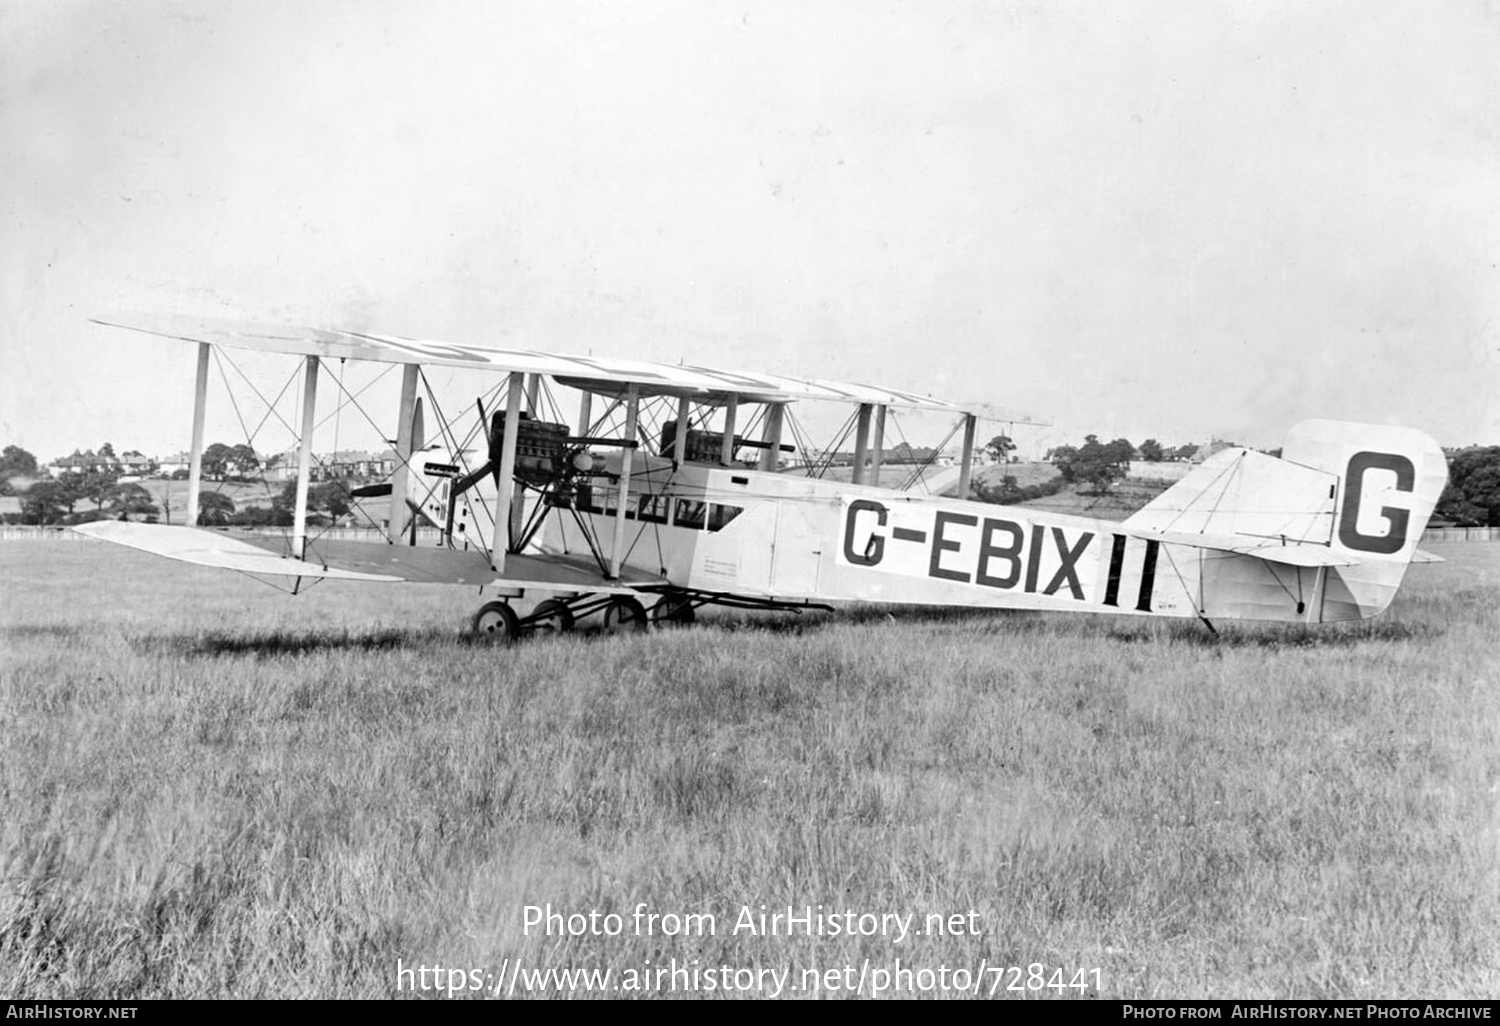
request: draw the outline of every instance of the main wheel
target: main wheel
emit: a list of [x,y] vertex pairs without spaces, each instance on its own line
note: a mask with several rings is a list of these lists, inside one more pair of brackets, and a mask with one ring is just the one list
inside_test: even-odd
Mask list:
[[661,598],[652,608],[650,612],[651,622],[663,626],[689,625],[695,622],[696,614],[691,598],[685,594],[669,593]]
[[571,631],[575,625],[575,618],[565,601],[558,599],[548,599],[538,604],[533,611],[531,617],[533,621],[531,625],[534,630],[541,633],[561,633]]
[[617,596],[604,611],[604,625],[606,630],[615,633],[621,633],[629,631],[645,631],[648,626],[647,614],[642,604],[631,596]]
[[502,601],[489,602],[481,607],[474,617],[471,625],[472,633],[476,640],[507,644],[515,640],[519,633],[518,618],[508,604]]

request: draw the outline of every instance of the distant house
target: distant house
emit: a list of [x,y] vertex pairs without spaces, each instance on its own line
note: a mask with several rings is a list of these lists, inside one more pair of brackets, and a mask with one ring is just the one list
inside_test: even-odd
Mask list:
[[329,454],[321,455],[315,459],[311,475],[314,480],[337,479],[366,479],[387,477],[394,471],[396,463],[394,450],[386,450],[380,454],[363,451],[339,451]]
[[283,482],[294,480],[297,476],[298,460],[297,448],[292,448],[283,452],[271,455],[264,460],[264,475],[267,480]]
[[158,475],[165,477],[170,477],[178,471],[185,472],[190,471],[190,452],[181,452],[170,456],[160,458],[156,461]]
[[[951,467],[960,463],[962,454],[959,449],[944,449],[937,457],[937,465],[943,467]],[[971,454],[971,466],[979,466],[996,462],[992,455],[984,448],[976,445]]]
[[119,458],[118,463],[121,473],[125,475],[139,477],[147,476],[155,471],[156,461],[135,450],[125,452]]
[[87,473],[119,470],[119,460],[100,456],[91,451],[75,452],[73,455],[56,460],[46,468],[49,474],[54,478],[59,478],[69,473]]
[[[310,480],[314,482],[332,480],[355,480],[384,479],[394,472],[397,462],[394,450],[388,449],[378,453],[363,451],[338,451],[333,453],[313,454],[310,464]],[[299,454],[296,446],[267,458],[265,465],[265,475],[268,480],[285,482],[293,480],[298,476]]]

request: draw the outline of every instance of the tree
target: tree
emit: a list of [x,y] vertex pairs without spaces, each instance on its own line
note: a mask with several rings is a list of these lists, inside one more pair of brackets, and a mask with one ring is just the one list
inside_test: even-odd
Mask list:
[[118,485],[113,489],[110,498],[110,512],[119,514],[123,520],[133,516],[155,516],[159,511],[150,491],[138,484],[131,483]]
[[269,507],[258,505],[252,505],[241,509],[230,519],[230,523],[239,526],[257,527],[272,526],[290,526],[292,522],[290,514],[286,512],[281,512]]
[[201,455],[201,467],[203,475],[213,480],[222,481],[229,472],[230,464],[235,452],[230,446],[220,442],[216,442],[207,447]]
[[1500,526],[1500,446],[1476,447],[1449,454],[1449,481],[1436,507],[1436,513],[1462,526]]
[[109,501],[118,483],[119,475],[118,471],[112,469],[88,470],[78,475],[65,475],[77,477],[76,487],[79,498],[86,499],[94,503],[96,513],[102,513],[104,507]]
[[77,497],[70,497],[66,485],[59,481],[45,480],[32,485],[22,496],[22,522],[27,524],[46,525],[58,522],[66,512],[70,512]]
[[1048,450],[1045,457],[1047,461],[1057,467],[1064,480],[1071,484],[1075,480],[1073,474],[1073,466],[1078,456],[1078,448],[1070,445],[1063,445]]
[[1125,475],[1125,466],[1133,456],[1133,446],[1123,438],[1106,444],[1098,442],[1097,435],[1087,435],[1083,447],[1062,446],[1052,450],[1049,459],[1069,483],[1093,485],[1097,493],[1107,492],[1113,481]]
[[230,471],[234,476],[241,477],[259,476],[261,469],[261,459],[250,445],[241,443],[232,447],[228,461]]
[[309,507],[327,514],[331,519],[336,521],[348,514],[352,507],[352,499],[348,490],[342,482],[332,481],[312,488],[309,497]]
[[1187,461],[1197,454],[1199,447],[1196,443],[1188,443],[1176,448],[1172,454],[1173,459],[1180,461]]
[[38,473],[37,461],[31,453],[15,445],[7,445],[0,454],[0,495],[11,495],[23,490]]
[[206,526],[226,526],[229,522],[229,518],[235,513],[236,507],[232,499],[228,496],[218,492],[202,492],[199,496],[198,524]]
[[1114,462],[1120,469],[1122,473],[1128,468],[1128,464],[1136,457],[1136,447],[1126,439],[1118,438],[1104,446],[1106,456]]
[[298,479],[293,477],[285,485],[281,491],[272,500],[272,509],[278,513],[290,518],[295,508],[295,501]]
[[1005,462],[1011,452],[1016,449],[1015,443],[1006,435],[1002,434],[994,437],[986,444],[985,451],[989,454],[998,462]]
[[[310,520],[338,519],[348,514],[353,504],[347,488],[339,480],[309,487],[307,509]],[[291,522],[295,509],[297,482],[295,478],[287,482],[281,492],[273,500],[273,510],[286,517],[286,522]]]
[[259,476],[261,469],[261,459],[251,446],[243,443],[232,446],[216,441],[204,450],[201,457],[202,473],[208,478],[221,481],[229,478]]
[[1140,449],[1141,458],[1148,462],[1161,462],[1165,455],[1163,447],[1155,438],[1147,440],[1141,444]]
[[54,482],[61,488],[57,494],[58,501],[65,507],[68,515],[73,515],[77,503],[85,497],[84,491],[85,475],[75,471],[64,474]]

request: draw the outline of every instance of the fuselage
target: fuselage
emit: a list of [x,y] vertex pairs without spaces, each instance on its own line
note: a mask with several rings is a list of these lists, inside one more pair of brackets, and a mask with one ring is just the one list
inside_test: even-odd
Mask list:
[[[648,467],[632,476],[622,563],[693,591],[754,596],[785,601],[814,600],[1192,616],[1241,615],[1253,607],[1257,619],[1305,620],[1318,585],[1312,568],[1280,567],[1252,557],[1145,539],[1119,523],[754,470],[648,460]],[[604,482],[577,505],[605,558],[611,557],[618,487]],[[534,546],[540,554],[588,554],[588,544],[578,522],[558,509]],[[1330,587],[1324,618],[1337,618],[1337,596]]]

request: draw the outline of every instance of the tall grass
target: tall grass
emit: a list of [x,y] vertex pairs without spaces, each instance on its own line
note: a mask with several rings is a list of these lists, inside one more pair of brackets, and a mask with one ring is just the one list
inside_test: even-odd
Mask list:
[[[1374,622],[1315,630],[1235,624],[1213,640],[1198,625],[1118,618],[868,610],[805,618],[717,618],[692,629],[618,638],[586,633],[495,650],[458,641],[479,596],[457,589],[324,584],[293,600],[251,582],[103,546],[1,545],[0,994],[15,997],[371,997],[396,993],[396,965],[642,968],[676,959],[732,968],[860,965],[1099,967],[1103,997],[1481,997],[1500,991],[1500,696],[1500,547],[1448,545],[1449,564],[1418,568],[1390,614]],[[977,913],[979,936],[763,937],[729,933],[741,906],[906,913]],[[524,905],[561,911],[715,913],[715,936],[547,937],[523,932]]]

